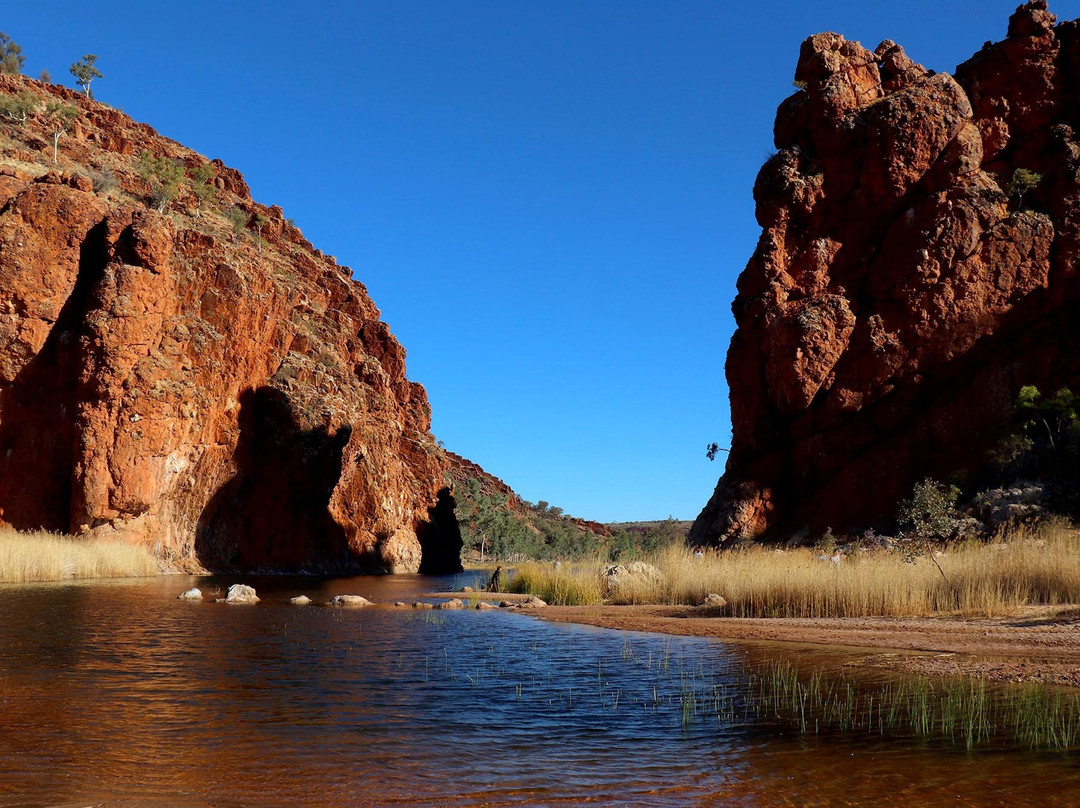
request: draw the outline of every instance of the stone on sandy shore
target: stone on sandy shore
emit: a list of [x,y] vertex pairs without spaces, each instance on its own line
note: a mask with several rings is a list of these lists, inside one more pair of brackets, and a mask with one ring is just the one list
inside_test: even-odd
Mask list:
[[507,600],[502,600],[499,604],[499,608],[510,608],[516,605],[514,602]]
[[500,608],[486,601],[481,601],[477,603],[475,608],[478,610],[496,610]]
[[300,595],[290,599],[289,603],[294,605],[303,606],[309,605],[311,603],[311,599],[305,595]]
[[434,604],[427,602],[416,601],[411,606],[416,609],[430,609],[434,608]]
[[328,605],[335,607],[348,608],[360,608],[372,605],[371,601],[359,595],[336,595],[330,600]]
[[203,597],[201,590],[197,588],[193,588],[181,593],[177,598],[181,600],[202,601]]
[[464,593],[470,593],[474,591],[473,587],[469,586],[463,586],[461,590]]
[[397,601],[393,603],[394,607],[399,608],[405,607],[408,605],[404,602],[401,601]]
[[463,609],[465,606],[462,600],[457,598],[438,604],[435,608],[442,609]]
[[534,609],[547,607],[548,604],[543,600],[534,596],[530,596],[527,600],[516,605],[517,607],[523,609]]
[[698,605],[701,607],[721,607],[727,605],[727,600],[720,595],[715,593],[711,593],[706,595]]

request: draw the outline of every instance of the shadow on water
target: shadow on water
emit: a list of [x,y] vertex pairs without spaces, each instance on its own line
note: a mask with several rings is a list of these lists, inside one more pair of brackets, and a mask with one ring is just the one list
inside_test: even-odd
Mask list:
[[343,527],[335,521],[327,506],[340,476],[343,452],[352,432],[348,425],[332,433],[322,426],[309,431],[299,428],[287,395],[271,388],[263,387],[243,392],[240,398],[240,435],[234,455],[237,472],[206,504],[196,529],[195,551],[201,563],[209,569],[243,571],[272,568],[279,571],[334,572],[360,572],[361,560],[350,551]]

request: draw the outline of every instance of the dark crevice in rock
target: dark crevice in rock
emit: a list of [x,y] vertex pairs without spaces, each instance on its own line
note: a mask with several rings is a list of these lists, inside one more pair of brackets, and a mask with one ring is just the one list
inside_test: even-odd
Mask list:
[[371,561],[354,555],[349,549],[344,528],[334,520],[328,506],[341,473],[343,452],[352,431],[347,426],[330,433],[324,426],[305,431],[298,424],[287,396],[274,388],[263,387],[243,393],[240,402],[240,436],[234,455],[236,474],[214,494],[199,517],[194,548],[200,563],[209,570],[250,572],[260,570],[288,572],[353,573],[365,571]]
[[81,245],[78,274],[72,291],[65,302],[41,349],[0,395],[0,496],[4,521],[20,530],[42,529],[65,532],[77,526],[70,526],[72,483],[81,360],[79,344],[94,288],[101,281],[108,259],[105,221],[90,229]]

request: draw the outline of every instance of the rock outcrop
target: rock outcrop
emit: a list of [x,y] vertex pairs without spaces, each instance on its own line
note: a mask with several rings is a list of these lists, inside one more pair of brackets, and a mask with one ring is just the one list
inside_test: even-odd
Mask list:
[[[347,269],[311,246],[280,208],[255,203],[239,173],[166,139],[121,113],[64,89],[16,76],[0,76],[0,94],[30,110],[25,122],[0,115],[0,522],[19,528],[42,528],[89,536],[117,536],[153,549],[165,567],[190,571],[451,571],[459,568],[460,536],[444,476],[448,464],[430,432],[430,412],[424,388],[405,377],[405,354],[364,289]],[[74,118],[58,139],[58,164],[52,160],[56,125],[47,105],[68,104]]]
[[[753,190],[763,236],[741,278],[733,308],[738,326],[726,362],[734,437],[725,473],[690,533],[691,543],[710,544],[865,527],[895,514],[897,502],[925,475],[943,476],[980,467],[1008,419],[1021,386],[1080,388],[1080,294],[1077,257],[1080,246],[1080,22],[1056,23],[1044,0],[1031,0],[1012,15],[1005,41],[987,44],[951,76],[926,70],[888,40],[872,52],[833,33],[815,35],[803,43],[794,79],[802,89],[780,104],[775,125],[776,154],[763,166]],[[1025,194],[1012,181],[1018,169],[1039,173],[1042,181]]]

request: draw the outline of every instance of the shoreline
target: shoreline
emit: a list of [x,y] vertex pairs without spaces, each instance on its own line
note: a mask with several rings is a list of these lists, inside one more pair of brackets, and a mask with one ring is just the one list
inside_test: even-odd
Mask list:
[[535,617],[552,622],[569,623],[629,631],[712,638],[730,642],[842,649],[861,656],[850,664],[929,675],[963,675],[1001,682],[1037,682],[1080,689],[1080,607],[1075,606],[1031,607],[1016,615],[998,618],[968,618],[948,616],[899,618],[887,617],[829,618],[736,618],[716,616],[707,609],[682,606],[551,606],[530,613]]

